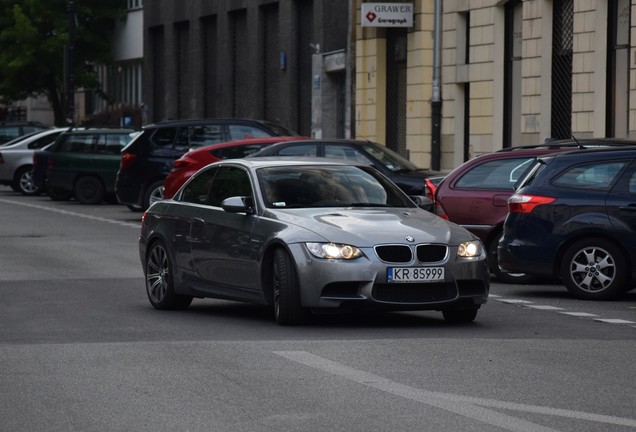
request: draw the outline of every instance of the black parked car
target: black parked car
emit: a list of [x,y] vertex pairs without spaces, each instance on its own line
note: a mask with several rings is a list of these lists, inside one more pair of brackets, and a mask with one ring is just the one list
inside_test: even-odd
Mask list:
[[122,158],[116,182],[116,195],[119,202],[126,205],[132,210],[138,211],[147,209],[152,202],[163,199],[163,182],[171,169],[173,162],[192,148],[235,140],[274,136],[297,136],[298,134],[272,122],[244,119],[195,119],[191,120],[181,120],[167,121],[145,126],[141,134],[122,151]]
[[394,182],[407,194],[411,196],[426,196],[425,179],[434,176],[439,176],[439,172],[420,168],[402,156],[383,145],[368,141],[335,139],[331,140],[315,139],[310,141],[294,141],[275,144],[250,155],[249,157],[281,156],[304,157],[323,157],[348,160],[356,164],[370,164]]
[[560,277],[568,290],[579,299],[607,299],[616,297],[632,289],[636,281],[636,148],[630,148],[583,150],[563,153],[538,159],[518,185],[516,192],[508,201],[509,213],[504,224],[504,234],[498,246],[499,264],[506,271],[527,273],[550,277]]

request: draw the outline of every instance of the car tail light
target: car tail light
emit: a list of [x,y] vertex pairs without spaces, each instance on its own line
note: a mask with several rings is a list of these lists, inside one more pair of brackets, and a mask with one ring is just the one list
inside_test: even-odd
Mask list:
[[49,169],[49,170],[53,168],[54,164],[54,163],[53,159],[49,157],[47,161],[47,169]]
[[120,165],[120,169],[128,169],[132,165],[134,161],[137,157],[137,155],[133,153],[125,152],[127,153],[123,153],[121,158]]
[[448,216],[443,207],[439,201],[440,200],[435,200],[434,203],[435,204],[434,209],[434,213],[439,217],[446,220],[450,220]]
[[434,197],[436,189],[436,185],[428,178],[427,178],[423,181],[425,182],[426,190],[426,196],[433,201],[435,200]]
[[533,195],[517,194],[513,194],[508,200],[508,208],[511,213],[530,213],[538,206],[553,203],[557,198],[552,197]]
[[174,172],[179,170],[190,165],[190,162],[184,159],[178,159],[174,161],[173,164],[171,171]]

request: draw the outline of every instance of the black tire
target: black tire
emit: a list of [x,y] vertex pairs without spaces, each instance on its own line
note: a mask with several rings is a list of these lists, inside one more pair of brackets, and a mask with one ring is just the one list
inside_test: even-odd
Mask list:
[[617,297],[626,292],[629,273],[627,266],[627,261],[621,249],[612,242],[599,238],[591,238],[578,241],[570,246],[564,254],[561,266],[561,278],[569,292],[576,298],[587,300],[605,300]]
[[74,194],[76,199],[83,204],[100,204],[104,198],[104,188],[99,178],[87,176],[79,179],[74,186]]
[[281,325],[290,325],[301,324],[307,319],[308,311],[301,306],[300,295],[296,273],[290,256],[284,249],[277,249],[274,254],[272,278],[272,290],[275,318],[277,323]]
[[151,246],[146,256],[145,265],[146,292],[149,300],[153,307],[160,310],[176,310],[188,308],[192,301],[192,297],[176,294],[174,290],[174,286],[171,260],[164,244],[160,241],[156,241]]
[[475,308],[456,310],[451,309],[442,311],[444,319],[450,323],[469,323],[474,321],[477,315],[478,310],[475,306]]
[[510,284],[526,284],[534,282],[536,278],[530,275],[523,273],[509,273],[504,271],[499,267],[497,247],[502,235],[501,233],[491,241],[488,247],[488,257],[489,267],[492,274],[498,281]]
[[13,184],[11,186],[14,191],[19,192],[26,196],[30,196],[37,195],[41,193],[41,189],[37,187],[33,181],[32,172],[32,167],[28,166],[25,166],[18,169],[15,175]]
[[142,205],[144,210],[148,209],[152,203],[158,201],[163,200],[164,196],[163,189],[163,180],[157,181],[153,183],[147,188],[145,193],[144,198]]
[[73,195],[73,192],[48,186],[46,190],[47,194],[52,200],[57,201],[67,201],[71,199]]

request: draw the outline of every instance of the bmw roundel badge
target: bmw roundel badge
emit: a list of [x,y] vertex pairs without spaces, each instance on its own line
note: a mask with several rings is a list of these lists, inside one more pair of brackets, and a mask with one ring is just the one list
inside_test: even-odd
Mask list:
[[410,236],[406,236],[405,239],[409,242],[414,242],[415,240],[414,238]]

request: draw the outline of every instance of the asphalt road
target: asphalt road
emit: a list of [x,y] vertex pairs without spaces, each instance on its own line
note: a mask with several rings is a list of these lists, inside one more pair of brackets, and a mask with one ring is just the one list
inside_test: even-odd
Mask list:
[[154,310],[147,302],[137,246],[140,214],[116,205],[83,206],[75,202],[53,202],[47,197],[24,197],[0,186],[0,431],[566,431],[636,431],[636,290],[617,302],[584,302],[571,299],[563,287],[555,282],[522,286],[492,283],[490,301],[481,309],[475,323],[460,326],[447,324],[439,312],[422,312],[317,316],[304,327],[281,327],[275,324],[270,309],[226,301],[196,300],[187,311],[163,312]]

